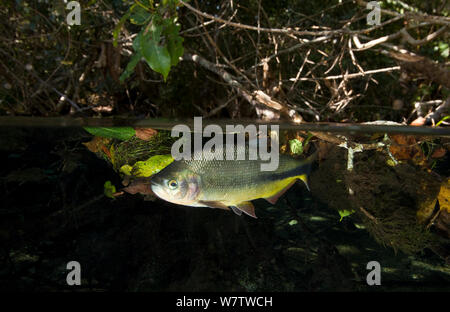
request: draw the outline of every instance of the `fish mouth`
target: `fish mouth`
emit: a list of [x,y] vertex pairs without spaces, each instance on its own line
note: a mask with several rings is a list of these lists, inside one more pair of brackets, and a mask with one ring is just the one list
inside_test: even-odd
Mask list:
[[156,182],[151,182],[150,187],[153,191],[154,191],[154,190],[159,188],[159,184],[155,183]]
[[149,181],[151,186],[157,186],[160,184],[156,181],[154,180],[156,179],[150,179],[150,181]]
[[151,180],[150,183],[150,187],[152,191],[156,194],[158,194],[159,190],[161,189],[161,185],[155,181]]

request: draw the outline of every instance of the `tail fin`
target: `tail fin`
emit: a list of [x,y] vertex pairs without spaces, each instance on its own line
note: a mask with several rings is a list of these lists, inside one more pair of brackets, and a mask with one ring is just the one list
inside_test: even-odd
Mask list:
[[317,158],[318,156],[318,148],[315,152],[306,158],[306,160],[303,160],[301,165],[298,167],[299,175],[296,177],[301,180],[305,183],[305,184],[309,192],[310,188],[308,182],[308,178],[310,174],[312,165]]

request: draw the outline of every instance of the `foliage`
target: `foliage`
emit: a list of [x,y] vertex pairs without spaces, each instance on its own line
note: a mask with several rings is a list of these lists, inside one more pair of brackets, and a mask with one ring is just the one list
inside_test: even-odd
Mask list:
[[[0,15],[7,17],[0,21],[3,39],[0,43],[1,69],[4,74],[0,78],[0,114],[47,116],[75,114],[106,116],[124,114],[124,115],[174,118],[213,113],[216,117],[261,117],[259,111],[231,85],[201,66],[187,61],[177,65],[185,50],[203,57],[236,79],[247,92],[263,91],[272,99],[299,112],[306,121],[341,121],[358,122],[375,120],[412,121],[416,113],[414,103],[444,99],[450,95],[447,88],[420,75],[395,71],[344,79],[324,79],[328,76],[357,74],[362,71],[393,67],[399,64],[387,54],[391,49],[382,45],[362,50],[356,49],[352,36],[341,31],[357,32],[361,43],[398,33],[405,27],[413,39],[421,40],[439,28],[441,24],[423,23],[416,18],[400,19],[368,32],[368,26],[365,21],[366,10],[352,1],[327,1],[313,2],[302,0],[270,1],[249,1],[244,5],[219,0],[187,2],[197,10],[236,24],[276,29],[286,29],[310,31],[327,30],[336,32],[326,40],[311,43],[321,36],[249,30],[212,20],[194,12],[176,0],[145,0],[81,1],[81,25],[68,26],[64,21],[68,11],[62,1],[18,1],[8,1],[0,9]],[[410,44],[401,36],[394,37],[390,44],[428,58],[436,63],[443,64],[448,61],[448,34],[444,33],[433,40],[419,45]],[[393,14],[412,11],[421,14],[435,15],[439,19],[449,14],[439,0],[425,2],[410,0],[406,1],[382,1],[382,8]],[[235,97],[235,101],[218,110],[219,104]],[[405,104],[396,109],[391,105],[396,99]],[[382,22],[389,21],[393,15],[382,13]]]
[[141,26],[141,30],[137,35],[133,41],[133,48],[135,52],[125,70],[119,78],[122,82],[131,75],[134,69],[140,60],[144,59],[153,70],[163,75],[164,80],[166,80],[171,67],[177,65],[184,51],[183,44],[183,38],[178,34],[181,27],[178,22],[177,9],[177,0],[165,0],[155,5],[153,0],[147,0],[145,1],[137,1],[122,18],[113,33],[114,39],[114,45],[117,46],[119,31],[127,18],[133,24]]

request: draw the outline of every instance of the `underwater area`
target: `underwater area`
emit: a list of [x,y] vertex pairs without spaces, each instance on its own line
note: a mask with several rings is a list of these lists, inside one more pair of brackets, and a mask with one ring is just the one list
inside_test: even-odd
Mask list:
[[[188,293],[216,292],[244,293],[246,298],[266,292],[293,298],[297,307],[307,306],[295,292],[450,292],[450,1],[434,0],[323,0],[245,0],[79,0],[9,0],[0,4],[0,292],[33,292],[42,299],[41,292],[146,292],[144,300],[152,297],[171,307],[187,308],[176,301]],[[244,143],[229,154],[250,155],[257,143],[270,142],[270,151],[254,162],[249,159],[219,161],[209,156],[230,151],[213,140],[242,134]],[[174,161],[177,152],[209,147],[206,159]],[[190,143],[180,144],[186,132],[195,138]],[[262,169],[276,163],[274,171]],[[312,299],[317,303],[336,301]]]
[[[67,262],[78,261],[82,268],[82,282],[79,290],[104,291],[356,291],[446,291],[450,284],[448,217],[432,221],[430,228],[417,224],[416,215],[424,201],[437,199],[440,184],[433,175],[406,162],[395,166],[386,166],[386,158],[373,150],[355,155],[353,172],[347,173],[347,154],[344,148],[333,146],[314,164],[309,179],[310,193],[300,181],[296,183],[273,205],[262,199],[254,201],[257,219],[219,209],[179,206],[147,195],[125,193],[113,198],[105,196],[104,182],[109,181],[120,189],[123,175],[115,172],[112,164],[90,151],[85,145],[93,136],[81,128],[58,128],[2,127],[0,141],[1,177],[0,240],[0,290],[54,291],[72,288],[66,284]],[[371,260],[381,264],[381,286],[369,286],[366,281],[369,271],[366,267]],[[434,169],[443,176],[449,176],[449,162],[447,157],[438,160]],[[434,208],[426,217],[427,223],[437,213]],[[349,194],[348,187],[353,188],[353,195]]]

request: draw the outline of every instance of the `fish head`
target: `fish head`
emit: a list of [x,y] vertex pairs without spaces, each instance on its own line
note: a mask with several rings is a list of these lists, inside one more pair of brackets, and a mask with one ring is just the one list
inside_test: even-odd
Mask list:
[[200,176],[186,169],[178,171],[179,170],[171,170],[171,168],[166,168],[151,178],[151,188],[155,195],[164,200],[177,204],[189,206],[197,206],[196,204],[200,191],[200,184],[201,180]]

